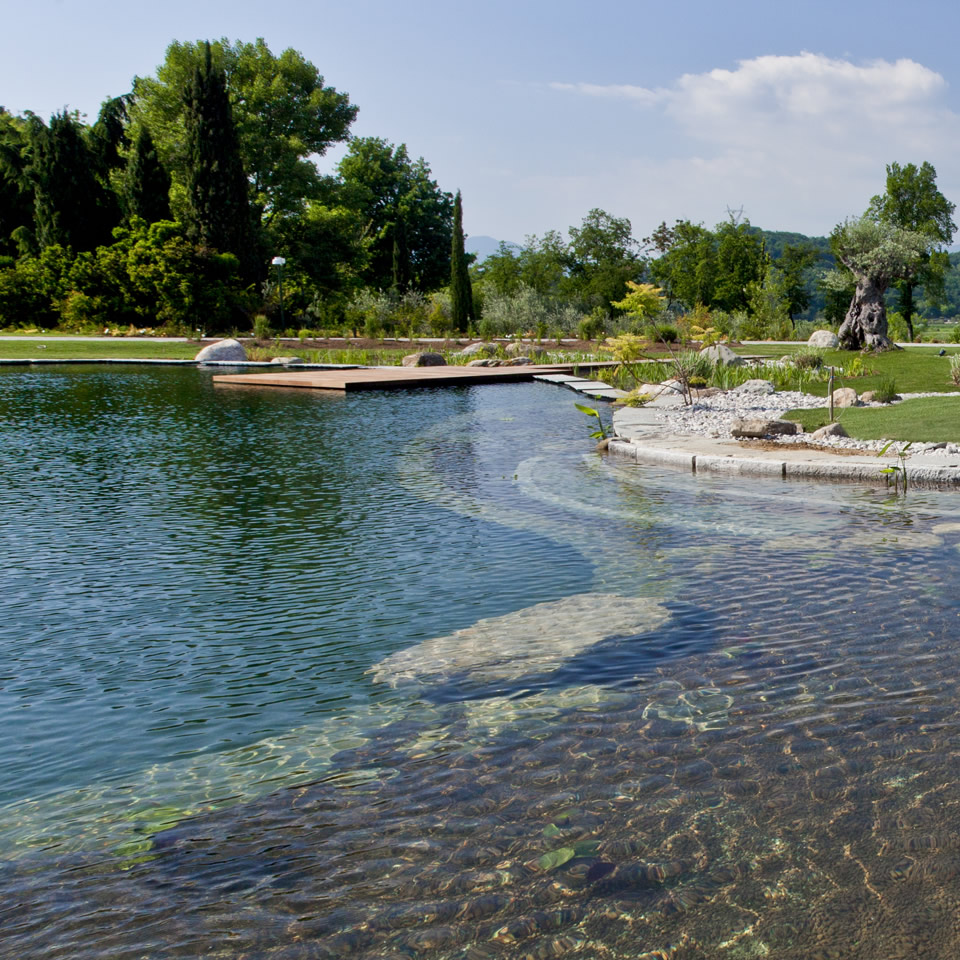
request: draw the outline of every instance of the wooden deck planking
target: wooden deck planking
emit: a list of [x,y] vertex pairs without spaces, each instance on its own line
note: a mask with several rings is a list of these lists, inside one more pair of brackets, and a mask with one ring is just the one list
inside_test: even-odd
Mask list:
[[547,373],[564,373],[574,368],[587,369],[617,365],[604,363],[580,364],[529,365],[514,367],[424,367],[368,368],[349,370],[286,371],[266,373],[214,375],[213,383],[259,387],[287,387],[346,392],[368,390],[401,389],[424,387],[461,386],[497,383],[530,381],[535,375]]

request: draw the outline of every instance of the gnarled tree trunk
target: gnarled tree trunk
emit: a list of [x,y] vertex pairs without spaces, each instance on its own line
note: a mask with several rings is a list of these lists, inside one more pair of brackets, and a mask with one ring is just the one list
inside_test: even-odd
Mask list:
[[845,349],[868,349],[880,351],[896,348],[896,344],[887,336],[888,324],[884,296],[888,284],[880,284],[872,277],[858,277],[856,289],[845,319],[838,332],[841,347]]

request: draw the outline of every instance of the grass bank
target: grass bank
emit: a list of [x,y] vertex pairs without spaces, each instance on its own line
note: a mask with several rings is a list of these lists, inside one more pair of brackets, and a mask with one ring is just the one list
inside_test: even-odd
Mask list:
[[55,337],[43,341],[31,340],[0,340],[0,360],[42,359],[47,360],[68,359],[73,360],[82,359],[193,359],[201,347],[197,342],[168,342],[153,340],[109,338],[94,341]]
[[[855,376],[837,373],[834,388],[851,387],[859,393],[877,389],[882,379],[893,378],[900,393],[932,392],[960,392],[960,387],[950,381],[950,355],[960,353],[960,346],[953,345],[944,347],[914,347],[872,355],[862,355],[851,351],[829,350],[822,352],[824,365],[837,368],[850,367],[852,359],[859,358],[864,372]],[[779,345],[753,345],[736,349],[739,354],[779,358],[807,349],[805,344],[799,344],[795,347]],[[804,392],[817,396],[827,396],[827,382],[811,382],[803,385]],[[943,357],[937,355],[942,348],[947,352]]]
[[[932,397],[910,400],[884,407],[844,408],[835,410],[835,419],[841,423],[851,437],[864,440],[888,439],[898,441],[937,442],[942,441],[960,443],[960,399]],[[784,418],[801,424],[807,433],[829,423],[828,408],[817,408],[810,410],[793,410],[783,414]]]

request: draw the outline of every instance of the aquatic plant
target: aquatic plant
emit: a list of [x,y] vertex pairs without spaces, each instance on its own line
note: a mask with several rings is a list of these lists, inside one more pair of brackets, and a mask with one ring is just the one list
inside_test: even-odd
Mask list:
[[[905,495],[907,490],[908,482],[906,467],[906,453],[913,444],[909,441],[906,445],[894,451],[897,458],[897,464],[882,469],[881,473],[886,475],[888,484],[892,482],[896,493],[901,483]],[[882,458],[895,441],[891,440],[878,452],[877,456]]]
[[576,408],[586,415],[597,419],[598,429],[590,433],[589,436],[596,439],[606,439],[607,435],[601,418],[598,410],[594,408],[579,404],[575,404]]

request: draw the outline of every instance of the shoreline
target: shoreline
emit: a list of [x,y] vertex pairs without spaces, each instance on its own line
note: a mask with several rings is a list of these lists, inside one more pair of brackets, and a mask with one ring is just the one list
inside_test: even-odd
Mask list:
[[[879,457],[878,452],[884,441],[822,442],[816,449],[809,446],[812,434],[801,434],[764,443],[762,448],[736,439],[729,435],[707,435],[719,433],[709,403],[682,407],[678,397],[662,395],[643,407],[617,409],[613,416],[613,434],[606,448],[610,455],[640,463],[672,467],[687,471],[770,478],[887,484],[890,475],[880,472],[893,465],[903,469],[907,485],[960,488],[960,449],[946,450],[943,445],[917,444],[902,464],[895,450]],[[752,397],[752,405],[734,411],[733,419],[742,416],[776,418],[786,409],[784,396],[778,393]],[[699,419],[700,433],[682,429]],[[810,405],[823,406],[823,398],[807,396]],[[807,404],[795,404],[793,394],[788,401],[795,407]],[[769,402],[780,395],[780,402]]]

